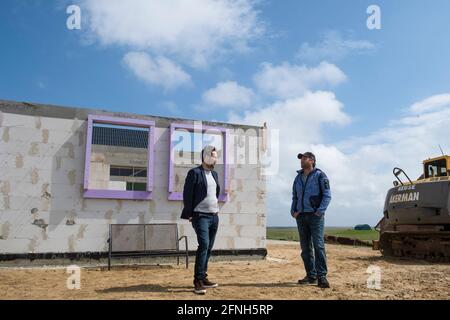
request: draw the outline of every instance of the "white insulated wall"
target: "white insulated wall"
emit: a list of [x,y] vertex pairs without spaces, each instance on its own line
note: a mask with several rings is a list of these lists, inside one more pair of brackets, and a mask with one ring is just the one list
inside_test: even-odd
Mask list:
[[[188,235],[190,249],[195,249],[197,245],[194,231],[188,221],[179,219],[182,208],[182,201],[167,201],[168,191],[169,140],[169,129],[156,127],[155,134],[155,168],[153,200],[84,199],[82,196],[83,188],[86,130],[87,121],[83,120],[33,116],[0,112],[0,253],[90,252],[107,251],[108,224],[113,223],[178,223],[180,235]],[[257,165],[233,164],[229,168],[229,180],[230,186],[229,201],[221,204],[220,223],[214,249],[253,249],[266,247],[266,237],[265,178]],[[229,141],[232,148],[235,140]]]

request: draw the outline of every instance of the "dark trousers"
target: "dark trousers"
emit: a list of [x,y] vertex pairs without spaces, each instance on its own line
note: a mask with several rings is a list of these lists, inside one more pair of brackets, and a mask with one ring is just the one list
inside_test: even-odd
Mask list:
[[195,271],[194,278],[197,280],[204,280],[207,276],[208,263],[214,243],[216,235],[218,229],[219,219],[218,215],[200,214],[195,213],[192,219],[192,225],[196,233],[198,242],[198,246],[196,254],[195,267]]
[[301,256],[304,263],[305,269],[307,276],[311,278],[324,277],[327,275],[327,267],[324,237],[324,215],[318,216],[312,213],[300,213],[296,220],[297,220],[297,224],[300,238],[301,251]]

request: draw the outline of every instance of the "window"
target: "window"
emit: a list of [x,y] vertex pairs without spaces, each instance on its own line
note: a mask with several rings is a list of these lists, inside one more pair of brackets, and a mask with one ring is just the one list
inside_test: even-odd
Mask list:
[[146,191],[146,186],[147,168],[135,167],[120,167],[110,166],[110,182],[115,181],[116,186],[119,190],[138,191]]
[[425,164],[425,176],[426,178],[447,176],[447,174],[446,159],[443,159],[431,162]]
[[227,173],[227,155],[228,129],[217,127],[203,126],[198,128],[194,125],[182,124],[171,124],[170,131],[170,146],[169,150],[170,154],[169,175],[169,200],[183,200],[183,189],[186,176],[188,171],[192,168],[201,164],[201,151],[205,146],[210,145],[215,147],[218,155],[218,159],[214,169],[218,174],[221,193],[219,197],[219,201],[227,201],[227,192],[228,188]]
[[128,167],[119,167],[111,166],[110,169],[110,176],[125,177],[146,177],[147,173],[147,169],[146,168],[134,167],[126,168]]
[[120,118],[98,115],[88,115],[88,122],[85,166],[84,189],[84,198],[93,198],[134,199],[151,199],[153,186],[154,138],[154,122],[145,120]]
[[146,185],[145,183],[131,182],[127,182],[127,187],[126,185],[127,190],[138,191],[145,191],[146,189]]

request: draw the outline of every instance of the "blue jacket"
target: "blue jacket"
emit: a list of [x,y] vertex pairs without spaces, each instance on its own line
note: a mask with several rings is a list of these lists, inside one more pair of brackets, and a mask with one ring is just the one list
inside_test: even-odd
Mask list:
[[[181,219],[188,219],[193,216],[193,211],[196,206],[207,196],[207,183],[206,176],[204,172],[204,169],[201,165],[189,170],[185,181],[183,193],[183,201],[184,207],[182,211]],[[217,171],[211,171],[212,175],[216,182],[216,197],[219,198],[220,192],[220,188]]]
[[303,174],[303,170],[299,170],[293,184],[292,196],[291,215],[295,212],[306,213],[310,213],[319,212],[324,214],[331,200],[331,194],[329,181],[325,173],[320,170],[321,169],[314,168],[307,177],[305,184],[302,182],[301,175]]

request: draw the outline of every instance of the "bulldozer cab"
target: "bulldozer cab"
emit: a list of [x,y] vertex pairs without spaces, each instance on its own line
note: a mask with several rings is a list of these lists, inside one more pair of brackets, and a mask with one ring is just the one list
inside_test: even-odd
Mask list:
[[424,169],[424,173],[422,177],[424,179],[444,177],[446,177],[450,176],[450,156],[441,156],[439,157],[426,160],[423,161]]

